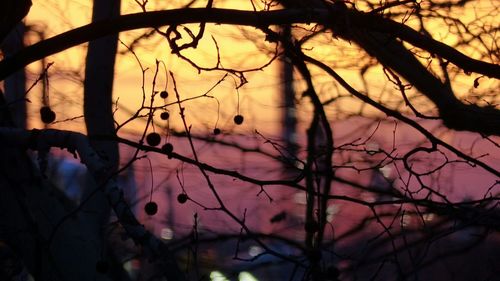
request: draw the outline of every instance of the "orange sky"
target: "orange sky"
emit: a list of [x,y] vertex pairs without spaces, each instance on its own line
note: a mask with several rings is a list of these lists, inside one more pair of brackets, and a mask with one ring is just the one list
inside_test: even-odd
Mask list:
[[[262,34],[257,33],[254,28],[240,29],[236,27],[213,25],[208,25],[205,36],[197,50],[187,52],[191,58],[205,66],[214,66],[216,51],[211,35],[216,39],[221,50],[222,62],[225,67],[254,67],[262,64],[269,58],[260,54],[259,45],[270,48],[274,46],[264,42]],[[237,131],[251,133],[255,130],[279,134],[281,114],[279,108],[280,74],[276,71],[280,65],[276,63],[262,72],[248,73],[249,83],[239,89],[240,111],[246,117],[244,125],[237,128]],[[58,115],[58,120],[82,116],[82,86],[79,81],[83,76],[83,63],[85,56],[85,46],[79,46],[48,58],[47,62],[56,62],[50,71],[50,86],[49,93],[51,105]],[[156,59],[163,61],[169,70],[174,72],[182,97],[190,97],[202,94],[224,75],[220,72],[204,72],[199,75],[197,71],[171,54],[167,43],[156,36],[136,50],[141,63],[152,70],[146,73],[146,91],[150,94],[151,80]],[[90,22],[92,1],[88,0],[65,1],[61,0],[48,0],[46,1],[35,1],[27,19],[27,23],[39,26],[38,30],[43,30],[47,38]],[[119,123],[129,115],[126,109],[136,110],[141,100],[141,72],[135,59],[131,54],[119,55],[117,60],[114,98],[119,100],[119,109],[116,116]],[[311,54],[325,62],[337,63],[341,58],[348,61],[359,56],[359,50],[348,43],[326,37],[314,40],[311,44]],[[220,101],[219,127],[226,130],[231,130],[235,127],[232,122],[232,118],[237,112],[238,93],[235,89],[235,80],[229,77],[211,93]],[[188,119],[193,125],[193,130],[211,131],[217,120],[217,102],[213,99],[204,98],[186,104]],[[34,127],[42,127],[37,113],[41,97],[39,85],[27,96],[32,102],[29,118],[30,124]],[[334,97],[339,93],[330,78],[323,78],[325,74],[319,74],[316,78],[318,89],[325,98]],[[392,90],[393,86],[379,76],[380,72],[374,71],[368,76],[376,79],[369,80],[372,93],[376,95]],[[219,7],[249,9],[250,0],[216,2]],[[361,91],[365,90],[355,71],[343,70],[339,72],[347,77],[349,82]],[[65,128],[83,131],[82,118],[62,123]],[[120,34],[120,39],[128,44],[144,30],[137,30]],[[134,1],[127,1],[122,6],[122,14],[140,11]],[[352,100],[340,100],[337,104],[344,110],[358,110]],[[478,1],[471,12],[461,16],[465,18],[485,10],[478,3],[492,3],[488,1]],[[40,62],[30,65],[31,80],[35,80],[40,71]],[[157,90],[163,89],[165,82],[165,71],[161,70],[157,84]],[[437,36],[447,42],[454,42],[444,28]],[[457,85],[471,85],[474,77],[464,77]],[[159,4],[178,7],[180,3],[189,1],[166,1]],[[132,130],[139,130],[145,125],[141,121],[126,128]],[[469,94],[468,87],[455,87],[458,93]],[[257,40],[249,40],[243,35],[259,36]],[[28,40],[33,43],[39,40],[35,35]],[[490,82],[485,80],[481,87],[488,87]],[[179,118],[173,118],[171,123],[178,124]],[[171,116],[177,117],[175,105]],[[194,31],[197,25],[191,25]],[[167,87],[171,90],[172,83]]]
[[[47,61],[55,63],[49,72],[50,82],[49,94],[51,105],[58,115],[58,120],[82,116],[82,86],[78,81],[83,75],[83,64],[85,56],[85,46],[79,46],[47,58]],[[247,117],[246,122],[237,130],[251,132],[255,129],[264,130],[275,130],[276,119],[280,118],[276,109],[276,95],[279,90],[279,80],[273,65],[263,72],[246,74],[250,82],[238,90],[240,101],[240,112]],[[163,61],[169,70],[175,74],[181,98],[201,95],[212,86],[225,74],[221,72],[204,72],[199,75],[197,71],[171,54],[167,43],[157,37],[145,42],[143,48],[139,48],[136,52],[143,66],[152,69],[146,73],[146,93],[150,94],[153,72],[156,59]],[[213,25],[206,27],[209,35],[204,38],[197,50],[188,53],[190,58],[205,66],[215,65],[216,50],[210,34],[217,40],[225,67],[254,67],[266,62],[268,58],[258,55],[259,51],[252,41],[244,39],[237,28]],[[70,1],[53,0],[49,1],[34,1],[26,23],[42,25],[47,38],[90,22],[91,12],[91,1]],[[119,123],[129,115],[126,109],[136,110],[140,104],[142,96],[141,87],[141,71],[135,58],[130,54],[118,55],[114,88],[114,98],[118,99],[124,110],[118,110],[116,117]],[[228,78],[211,92],[220,102],[219,126],[227,126],[233,129],[232,120],[237,111],[238,94],[235,88],[236,79]],[[186,104],[188,119],[192,120],[194,130],[212,130],[217,120],[217,102],[213,99],[205,98]],[[35,112],[41,99],[41,89],[38,85],[29,97],[32,102],[30,112]],[[120,39],[127,44],[144,31],[142,29],[120,34]],[[82,131],[81,118],[68,122],[64,122],[64,127]],[[139,12],[135,3],[128,2],[122,5],[122,13]],[[165,83],[165,71],[161,69],[156,90],[163,90]],[[34,74],[30,77],[35,80],[41,68],[39,61],[28,68]],[[33,127],[42,127],[37,114],[30,114],[29,120]],[[126,128],[133,130],[141,129],[145,123],[141,122]],[[172,106],[173,117],[177,117],[177,106]],[[33,36],[29,40],[32,44],[40,39]],[[168,87],[171,92],[172,83]],[[192,25],[194,31],[197,25]],[[126,49],[120,45],[120,50]]]

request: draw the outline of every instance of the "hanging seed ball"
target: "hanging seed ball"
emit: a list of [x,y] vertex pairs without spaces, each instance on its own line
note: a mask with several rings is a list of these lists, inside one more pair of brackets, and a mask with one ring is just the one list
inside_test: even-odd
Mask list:
[[160,118],[163,120],[168,120],[169,118],[169,113],[167,112],[163,112],[160,114]]
[[244,117],[243,116],[238,114],[239,115],[234,116],[234,120],[233,118],[235,124],[240,125],[243,123],[244,119]]
[[166,91],[161,91],[160,93],[160,97],[164,99],[166,99],[168,96],[168,92]]
[[95,268],[97,272],[102,273],[106,273],[108,271],[109,267],[108,262],[103,260],[100,260],[96,262]]
[[305,224],[305,231],[308,233],[315,233],[319,231],[319,223],[317,221],[313,220],[308,222]]
[[215,135],[219,135],[221,132],[222,131],[218,128],[216,128],[213,130],[213,134]]
[[40,108],[40,113],[42,122],[46,124],[49,124],[55,121],[56,117],[56,116],[55,112],[51,110],[51,108],[47,106],[44,106]]
[[147,215],[152,216],[156,214],[158,210],[158,204],[152,201],[150,202],[149,202],[145,205],[144,209]]
[[173,151],[173,145],[170,143],[166,143],[161,147],[163,148],[161,148],[163,152],[167,154],[171,154]]
[[155,146],[159,145],[161,141],[161,137],[158,133],[154,132],[152,132],[146,136],[146,140],[147,144],[151,146]]
[[177,197],[177,201],[181,204],[183,204],[187,202],[188,198],[187,194],[183,193],[180,193]]

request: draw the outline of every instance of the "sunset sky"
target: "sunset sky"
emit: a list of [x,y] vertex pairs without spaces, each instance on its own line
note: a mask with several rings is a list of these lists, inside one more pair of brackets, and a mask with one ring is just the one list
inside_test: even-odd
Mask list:
[[[218,126],[225,130],[252,133],[255,129],[279,135],[281,118],[280,105],[281,80],[279,70],[281,64],[277,61],[263,71],[246,73],[249,83],[236,90],[235,86],[238,82],[235,77],[230,76],[210,93],[218,99],[220,106]],[[220,47],[223,66],[241,69],[257,67],[266,63],[270,56],[262,54],[262,47],[271,52],[275,46],[265,41],[263,35],[254,28],[242,28],[209,24],[203,40],[197,49],[183,52],[189,57],[201,65],[209,67],[215,65],[217,54],[212,35]],[[84,70],[85,44],[47,58],[46,62],[55,62],[49,71],[49,96],[51,105],[58,115],[58,121],[82,116],[82,82]],[[166,41],[155,35],[152,39],[143,40],[136,50],[137,55],[143,66],[148,69],[145,78],[146,95],[150,93],[156,59],[162,61],[168,70],[175,74],[181,97],[199,96],[212,87],[225,74],[221,72],[203,72],[199,75],[197,70],[170,53],[170,49]],[[51,0],[34,2],[27,19],[27,24],[32,25],[47,38],[90,22],[92,12],[90,0]],[[327,35],[317,37],[308,45],[311,55],[326,63],[339,66],[335,68],[359,91],[367,90],[358,73],[357,60],[363,52],[347,42],[336,40]],[[133,54],[122,52],[127,49],[120,44],[114,87],[114,97],[118,102],[117,121],[122,122],[141,104],[141,71]],[[208,132],[214,128],[217,121],[218,102],[211,98],[196,99],[186,105],[188,118],[193,123],[193,131]],[[394,88],[385,78],[379,68],[367,72],[365,78],[369,78],[370,96],[379,95],[387,100]],[[344,94],[328,77],[312,68],[319,91],[325,100]],[[458,15],[464,21],[473,20],[475,16],[483,16],[491,1],[475,1],[475,5],[460,11]],[[448,26],[442,22],[429,22],[427,28],[436,32],[433,36],[447,43],[452,43],[457,39],[448,32]],[[351,99],[342,98],[337,101],[331,112],[357,112],[362,104]],[[469,95],[475,76],[462,75],[455,85],[455,92],[460,95]],[[216,1],[217,7],[251,9],[249,0],[235,1]],[[29,112],[37,112],[41,98],[40,83],[28,96],[31,102]],[[179,8],[184,1],[150,2],[147,9]],[[135,30],[119,34],[123,44],[129,44],[146,30]],[[122,14],[140,12],[138,5],[133,1],[122,1]],[[240,102],[240,113],[246,117],[244,126],[234,128],[232,118],[237,112],[238,97]],[[28,83],[34,81],[42,71],[40,61],[29,66],[30,75]],[[75,119],[61,124],[83,132],[82,118]],[[156,91],[165,88],[166,69],[160,68]],[[37,114],[30,113],[28,117],[31,126],[38,127],[42,126]],[[124,131],[140,131],[144,123],[140,121],[126,127]],[[31,33],[27,41],[30,45],[40,40],[38,35]],[[483,79],[479,89],[491,86],[494,81]],[[483,21],[495,24],[494,15],[482,17]],[[415,100],[416,104],[424,105],[428,101],[420,97]],[[407,24],[418,26],[418,22],[411,17]],[[308,111],[308,102],[302,102],[301,110]],[[475,49],[463,50],[473,56],[477,56]],[[176,106],[170,106],[171,116],[176,116]],[[485,44],[489,44],[493,38],[482,38]],[[363,109],[374,114],[379,114],[369,107]],[[176,127],[176,118],[172,118],[170,126]],[[296,86],[299,93],[303,88],[297,81]],[[197,25],[188,25],[194,31],[198,30]],[[153,3],[160,3],[160,7],[153,7]],[[166,102],[173,102],[172,94]],[[171,80],[167,87],[172,92]],[[156,98],[157,106],[163,102]]]
[[[210,93],[220,101],[219,127],[231,126],[233,117],[237,112],[238,95],[240,102],[240,113],[247,116],[245,125],[236,129],[240,131],[250,133],[255,129],[270,132],[277,132],[281,115],[279,108],[281,103],[280,99],[281,83],[279,71],[280,63],[276,62],[262,71],[247,73],[248,83],[236,91],[235,86],[238,82],[235,77],[228,77]],[[254,28],[243,28],[208,24],[204,38],[197,49],[183,52],[189,57],[201,65],[209,67],[215,65],[217,54],[212,35],[220,47],[223,66],[241,69],[257,67],[264,64],[271,57],[262,53],[262,47],[272,52],[274,45],[265,41],[263,35]],[[58,114],[58,120],[82,116],[82,84],[85,54],[85,44],[47,58],[47,62],[55,62],[49,71],[50,88],[49,92],[50,102]],[[152,39],[143,40],[136,50],[137,55],[144,67],[150,69],[145,76],[146,95],[150,93],[156,59],[164,63],[168,71],[172,71],[178,83],[181,97],[191,97],[201,95],[215,84],[225,74],[221,72],[203,72],[199,75],[197,70],[170,53],[170,49],[166,41],[156,35]],[[85,24],[89,23],[92,14],[91,1],[77,0],[73,1],[52,0],[48,1],[35,1],[27,18],[27,24],[35,26],[34,30],[43,31],[46,38]],[[316,37],[308,46],[313,56],[327,63],[338,65],[337,69],[354,87],[365,92],[365,86],[357,73],[356,58],[360,57],[360,50],[348,43],[333,39],[329,35]],[[121,107],[117,112],[116,117],[119,123],[129,116],[129,111],[135,111],[141,102],[141,71],[135,58],[129,52],[118,55],[114,88],[114,96]],[[193,101],[187,106],[188,116],[195,123],[194,130],[212,130],[217,120],[217,102],[213,99],[205,98]],[[329,78],[323,79],[325,75],[312,68],[318,88],[325,100],[344,93]],[[385,79],[380,79],[382,72],[377,68],[365,74],[370,83],[371,95],[381,95],[394,89]],[[483,16],[491,1],[481,1],[459,13],[462,20],[473,20],[474,16]],[[452,43],[457,39],[450,35],[444,22],[430,22],[427,29],[438,30],[433,36],[447,43]],[[454,90],[459,95],[469,94],[474,78],[462,75]],[[216,1],[217,7],[244,9],[251,9],[250,1]],[[356,112],[360,105],[352,99],[339,99],[336,105],[343,110]],[[129,44],[146,30],[135,30],[119,34],[123,44]],[[133,1],[122,1],[122,14],[140,12],[138,5]],[[149,3],[148,9],[179,8],[184,1],[160,2],[161,7],[153,7],[153,2]],[[28,95],[32,102],[31,107],[37,108],[41,99],[40,85]],[[36,62],[29,67],[31,82],[39,75],[41,68],[40,62]],[[166,71],[161,67],[156,90],[162,90],[165,86]],[[63,124],[82,131],[81,118]],[[33,127],[41,126],[37,114],[29,114],[29,120]],[[28,40],[29,44],[39,41],[39,35],[31,33]],[[136,123],[132,126],[127,126],[126,130],[140,130],[142,123]],[[494,15],[483,17],[483,21],[495,24]],[[488,88],[493,81],[483,79],[481,87]],[[418,26],[418,22],[411,17],[407,24]],[[416,102],[420,104],[426,103],[425,99],[419,98]],[[482,38],[487,45],[493,38]],[[194,31],[198,30],[197,25],[188,25]],[[118,51],[122,52],[126,49],[121,43]],[[474,49],[464,51],[476,56]],[[297,91],[301,91],[300,83],[296,83]],[[169,108],[175,113],[175,105]],[[167,87],[171,92],[172,82]],[[172,102],[172,94],[167,102]],[[172,127],[176,124],[172,118]],[[307,106],[301,109],[307,110]]]
[[[139,42],[131,53],[128,47],[149,29],[121,32],[116,63],[113,96],[116,105],[115,120],[121,125],[141,107],[143,94],[148,107],[153,93],[168,90],[169,96],[164,100],[156,93],[153,106],[168,105],[169,121],[160,120],[161,109],[155,112],[155,124],[146,130],[161,133],[161,144],[170,143],[178,154],[156,153],[149,148],[120,143],[121,165],[130,169],[119,176],[129,173],[134,193],[132,205],[139,219],[158,236],[168,229],[172,239],[174,223],[186,233],[193,230],[194,214],[203,221],[200,226],[235,233],[243,232],[240,223],[223,211],[221,202],[247,225],[264,233],[284,232],[298,241],[312,233],[304,233],[305,210],[317,212],[322,208],[329,217],[346,223],[332,223],[325,236],[329,238],[348,231],[359,219],[376,214],[375,209],[401,207],[394,215],[394,225],[404,222],[405,211],[414,211],[418,203],[392,202],[369,205],[380,198],[438,199],[446,203],[486,197],[487,194],[498,194],[498,178],[473,161],[481,161],[492,167],[500,167],[498,140],[467,131],[456,131],[443,126],[441,118],[421,118],[409,107],[401,92],[407,93],[411,104],[424,114],[435,117],[439,113],[436,104],[407,83],[403,92],[381,64],[354,43],[365,34],[365,29],[350,38],[353,42],[335,37],[333,25],[302,45],[304,53],[331,67],[362,95],[413,120],[417,120],[418,125],[388,110],[384,113],[354,97],[330,76],[311,64],[307,65],[320,101],[327,117],[313,114],[312,95],[303,95],[306,85],[296,70],[294,78],[296,113],[298,117],[296,151],[290,153],[283,135],[283,99],[282,56],[263,69],[245,73],[248,83],[241,86],[237,76],[221,71],[199,71],[172,53],[167,41],[157,34]],[[42,105],[43,85],[38,80],[45,64],[53,63],[48,72],[47,96],[49,104],[57,115],[56,122],[46,127],[86,132],[83,116],[83,85],[87,44],[82,44],[28,65],[28,87],[37,83],[28,94],[28,128],[44,128],[38,111]],[[257,28],[207,24],[204,36],[197,49],[182,51],[184,55],[203,67],[215,67],[219,54],[221,67],[239,70],[259,68],[271,60],[276,44],[266,41],[265,35]],[[26,20],[29,30],[26,40],[27,46],[91,22],[92,0],[35,0]],[[452,63],[448,65],[430,53],[404,43],[427,69],[415,73],[415,64],[404,64],[399,70],[420,74],[427,70],[443,82],[448,74],[453,92],[464,101],[482,105],[500,103],[499,82],[476,73],[468,74]],[[460,18],[472,34],[485,26],[499,26],[498,10],[490,8],[495,0],[480,0],[447,14]],[[489,33],[460,39],[467,42],[457,48],[466,55],[489,62],[498,60],[494,53],[499,35]],[[434,39],[452,45],[459,41],[454,29],[466,28],[440,19],[433,19],[423,23]],[[142,110],[142,115],[119,130],[119,136],[132,141],[138,140],[146,125],[148,110]],[[187,124],[195,138],[171,135],[172,130],[184,131],[170,72],[174,75],[185,112]],[[78,159],[72,159],[66,151],[57,150],[52,157],[77,170],[85,169]],[[252,10],[249,0],[215,1],[216,7]],[[288,230],[268,219],[280,211],[296,216]],[[190,0],[178,1],[151,1],[147,10],[179,8]],[[134,0],[123,0],[121,14],[140,13],[141,9]],[[294,25],[294,36],[299,39],[313,33],[314,25]],[[379,175],[390,191],[399,190],[401,194],[379,193],[373,175]],[[398,19],[417,30],[422,24],[415,15]],[[143,206],[150,201],[158,202],[158,215],[145,214]],[[246,118],[242,125],[236,125],[232,118],[239,113]],[[323,200],[321,188],[338,197]],[[189,202],[178,202],[178,194],[189,195]],[[327,120],[317,128],[311,124],[311,120]],[[332,128],[333,142],[325,141],[328,130]],[[198,24],[185,25],[195,34],[198,30]],[[447,88],[437,81],[431,90]],[[218,127],[224,133],[216,136],[211,132]],[[184,36],[190,32],[178,27]],[[206,1],[195,1],[201,8]],[[155,70],[159,74],[154,82]],[[250,218],[245,222],[247,210]],[[130,166],[122,165],[129,160]]]
[[[232,120],[237,111],[238,92],[241,112],[246,118],[245,126],[237,129],[244,131],[251,132],[255,129],[272,131],[276,129],[276,121],[280,116],[277,107],[280,88],[279,74],[274,71],[280,64],[274,64],[263,71],[247,74],[248,84],[236,90],[237,81],[235,77],[228,77],[210,93],[219,100],[220,108],[219,127],[233,128]],[[82,45],[47,58],[47,62],[55,62],[49,71],[49,96],[51,105],[58,114],[58,120],[82,116],[82,84],[85,54],[85,46]],[[268,56],[259,55],[259,47],[251,40],[245,39],[243,33],[255,35],[254,28],[243,30],[235,27],[208,25],[206,35],[197,50],[186,52],[190,58],[207,67],[215,65],[217,53],[211,35],[216,39],[221,51],[222,64],[226,67],[252,68],[265,63],[269,60]],[[199,75],[195,69],[171,54],[167,42],[157,35],[152,39],[144,40],[135,51],[143,66],[150,69],[145,76],[146,95],[150,94],[156,59],[162,61],[168,70],[173,72],[182,98],[202,95],[225,75],[221,72],[203,72]],[[88,23],[91,17],[91,1],[53,1],[35,1],[27,18],[27,24],[41,26],[36,29],[42,29],[46,38]],[[114,96],[122,107],[116,115],[119,122],[130,115],[128,111],[135,111],[141,102],[141,70],[133,54],[127,53],[118,55],[114,88]],[[187,116],[195,123],[194,130],[212,130],[217,120],[217,102],[211,97],[194,101],[187,106]],[[120,34],[120,39],[125,45],[146,30],[136,30]],[[41,89],[38,85],[30,94],[31,106],[36,108],[41,99]],[[122,5],[122,13],[140,12],[134,1],[125,1]],[[166,71],[162,66],[159,72],[156,90],[164,90]],[[38,77],[42,65],[37,62],[29,66],[31,81]],[[64,122],[64,126],[71,126],[78,130],[82,130],[82,119],[77,119],[69,122]],[[29,119],[33,127],[41,126],[37,114],[30,114]],[[133,126],[128,126],[125,130],[140,130],[142,123],[137,123]],[[167,102],[174,101],[171,80],[167,87],[171,93]],[[28,41],[33,43],[39,40],[36,35],[31,35]],[[177,105],[169,107],[177,118]],[[126,51],[121,43],[118,51]],[[260,37],[258,41],[263,41],[263,35],[256,33]],[[198,25],[190,25],[195,32]],[[162,102],[157,98],[158,106]],[[268,43],[270,49],[275,47]],[[201,106],[204,111],[198,111]],[[175,124],[175,117],[171,122]]]

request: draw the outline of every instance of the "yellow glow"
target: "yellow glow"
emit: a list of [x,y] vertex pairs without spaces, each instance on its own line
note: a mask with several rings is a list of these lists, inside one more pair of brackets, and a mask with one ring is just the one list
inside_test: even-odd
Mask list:
[[260,281],[255,277],[251,274],[252,273],[246,272],[244,271],[239,274],[239,281]]
[[[281,83],[278,62],[263,70],[246,74],[249,83],[236,90],[237,78],[230,76],[210,93],[219,100],[220,108],[214,98],[201,98],[185,104],[188,123],[193,125],[193,132],[210,132],[216,125],[222,129],[243,133],[251,133],[256,129],[261,132],[277,134],[281,129],[280,122],[281,118],[280,99]],[[208,24],[204,37],[196,50],[187,50],[184,54],[203,67],[211,67],[216,64],[217,52],[212,35],[218,43],[223,67],[242,69],[260,66],[268,60],[269,56],[263,55],[262,48],[273,49],[274,45],[264,41],[264,35],[254,28]],[[143,66],[149,69],[145,75],[145,93],[147,106],[153,90],[161,90],[166,87],[172,93],[171,78],[168,83],[166,71],[161,67],[155,89],[151,89],[156,60],[162,60],[168,70],[175,74],[181,98],[189,98],[202,95],[223,76],[223,72],[199,72],[186,62],[171,54],[168,44],[160,36],[156,35],[140,43],[135,50]],[[82,115],[82,83],[86,45],[83,44],[47,58],[45,62],[55,62],[49,72],[50,82],[49,94],[51,105],[56,112],[59,120],[73,119],[62,123],[65,129],[84,131],[82,118],[72,119]],[[46,1],[35,1],[26,21],[47,38],[90,22],[92,10],[92,0],[50,0]],[[364,93],[365,89],[356,63],[364,52],[354,45],[326,34],[312,39],[305,47],[307,54],[333,67],[353,86]],[[133,55],[126,53],[117,56],[114,96],[118,106],[115,117],[120,124],[139,108],[142,101],[141,71]],[[468,24],[478,17],[488,25],[498,25],[498,17],[486,14],[491,10],[491,0],[480,0],[459,9],[453,10],[451,14]],[[381,79],[381,67],[368,70],[365,77],[369,82],[370,96],[376,100],[382,98],[389,100],[387,92],[393,92],[393,87],[385,78]],[[327,100],[346,94],[333,80],[317,69],[310,68],[322,99]],[[449,32],[450,28],[444,21],[429,20],[425,25],[435,38],[449,44],[456,42],[458,38]],[[41,98],[41,86],[39,85],[27,96],[30,100],[28,121],[31,127],[42,127],[37,114]],[[458,96],[470,95],[469,88],[461,85],[471,85],[476,76],[459,75],[459,79],[455,83],[454,89]],[[148,1],[148,10],[179,8],[191,1]],[[215,1],[216,7],[252,10],[250,1],[234,0],[230,1]],[[345,112],[358,112],[361,104],[358,100],[342,98],[335,104]],[[128,45],[146,30],[134,30],[120,33],[120,40]],[[134,1],[123,1],[122,14],[141,12]],[[235,127],[231,119],[237,112],[239,96],[240,111],[245,117],[245,125]],[[181,128],[178,116],[178,110],[175,105],[169,107],[173,117],[168,125],[172,128]],[[30,74],[29,83],[34,81],[42,70],[38,61],[28,67]],[[124,130],[139,131],[145,126],[145,118],[131,123]],[[478,48],[461,47],[461,51],[474,57],[479,57]],[[308,100],[301,100],[300,115],[310,111]],[[419,24],[415,17],[410,17],[406,24],[418,29]],[[39,36],[33,33],[26,40],[31,44],[40,40]],[[296,84],[299,97],[304,85],[299,79]],[[486,45],[491,45],[496,38],[481,38]],[[198,24],[185,25],[196,33]],[[369,106],[363,110],[370,113],[380,114]],[[484,78],[481,86],[496,83]],[[431,66],[437,69],[438,60],[433,60]],[[420,105],[428,103],[425,98],[420,98]],[[156,99],[155,105],[162,105],[164,101]],[[421,4],[424,9],[429,2],[423,0]],[[475,30],[481,27],[471,24],[470,28]],[[169,103],[176,101],[171,94]],[[196,2],[198,6],[203,6],[205,2]],[[120,45],[119,51],[125,51],[125,47]],[[297,33],[305,33],[298,28]],[[303,25],[307,29],[313,26]],[[57,124],[53,127],[62,127]]]
[[[237,112],[238,91],[240,103],[240,113],[245,115],[245,125],[235,129],[251,132],[255,129],[262,131],[276,130],[280,115],[276,108],[279,89],[279,76],[274,72],[275,66],[270,66],[263,72],[246,74],[249,83],[235,91],[235,86],[240,82],[234,77],[229,77],[210,93],[220,101],[218,127],[230,126],[233,130],[232,118]],[[253,42],[264,42],[264,36],[255,32],[255,28],[243,28],[208,24],[204,37],[196,50],[187,50],[184,54],[201,66],[211,67],[216,64],[217,53],[213,37],[221,50],[221,59],[224,67],[241,69],[257,67],[266,63],[269,58],[260,54],[259,47]],[[149,69],[145,74],[145,85],[146,105],[149,105],[156,60],[161,60],[169,71],[174,72],[182,99],[202,95],[216,83],[225,73],[221,72],[203,72],[198,74],[197,70],[171,53],[167,42],[157,35],[151,38],[143,41],[135,51],[143,66]],[[51,106],[57,114],[57,120],[71,119],[82,115],[83,91],[81,82],[83,79],[86,45],[82,45],[49,57],[46,61],[55,63],[49,71],[50,86],[49,93]],[[27,19],[27,24],[43,26],[44,37],[50,37],[91,22],[92,1],[71,1],[53,0],[51,1],[35,1]],[[118,55],[115,70],[114,99],[118,101],[118,109],[115,116],[119,124],[127,119],[139,108],[142,101],[141,71],[135,57],[128,53],[124,55]],[[212,131],[217,120],[218,103],[212,98],[196,99],[186,104],[187,121],[193,124],[193,131]],[[33,127],[42,127],[37,114],[41,98],[41,87],[37,86],[30,94],[29,124]],[[166,86],[173,94],[171,78],[167,84],[167,73],[161,67],[154,90],[161,90]],[[216,1],[217,6],[244,9],[251,8],[249,1]],[[146,30],[135,30],[121,33],[119,39],[128,45]],[[149,2],[148,8],[152,10],[162,8],[178,8],[182,6],[180,2],[162,2]],[[83,131],[83,119],[64,122],[64,128]],[[122,14],[141,12],[136,3],[127,2],[122,5]],[[42,68],[39,62],[29,66],[31,74],[30,80],[34,82]],[[170,127],[180,128],[176,105],[168,107],[173,111]],[[145,126],[144,119],[132,123],[125,130],[139,131]],[[40,41],[39,36],[31,35],[28,40],[30,44]],[[256,34],[257,40],[246,39],[243,34]],[[198,29],[198,24],[187,25],[195,33]],[[157,98],[154,105],[161,106],[164,102]],[[172,94],[167,102],[171,103],[175,101]],[[118,51],[127,50],[121,44]]]
[[172,229],[168,227],[166,227],[161,229],[160,237],[165,240],[169,240],[173,239],[174,235],[174,233]]
[[229,281],[229,279],[224,276],[220,271],[212,271],[210,274],[210,280],[213,281]]

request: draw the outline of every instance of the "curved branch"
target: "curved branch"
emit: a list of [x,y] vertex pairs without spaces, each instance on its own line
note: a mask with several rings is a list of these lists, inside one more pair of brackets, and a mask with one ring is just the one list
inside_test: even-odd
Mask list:
[[[25,49],[14,56],[0,62],[0,81],[17,70],[29,64],[42,58],[89,41],[111,34],[129,30],[150,27],[156,27],[168,25],[205,22],[259,27],[264,26],[297,23],[309,23],[313,22],[328,25],[332,24],[332,19],[336,19],[344,15],[323,8],[319,9],[291,9],[259,12],[228,9],[204,8],[194,8],[147,12],[125,15],[119,17],[115,19],[105,20],[89,24],[69,31],[40,42]],[[352,25],[386,33],[396,36],[417,46],[423,48],[452,62],[467,71],[474,71],[491,77],[500,78],[500,65],[479,61],[468,57],[451,47],[419,33],[407,26],[372,14],[367,14],[353,10],[349,10],[349,17]]]
[[467,72],[474,72],[479,73],[489,77],[500,79],[500,65],[474,59],[458,51],[452,47],[447,45],[421,33],[404,24],[374,14],[361,12],[354,10],[349,10],[348,15],[350,24],[354,27],[384,33],[393,37],[396,37],[413,45],[445,59]]
[[383,65],[392,69],[402,76],[424,95],[432,101],[437,107],[439,111],[441,119],[448,128],[456,130],[464,130],[472,132],[477,132],[486,135],[500,135],[500,111],[491,106],[481,107],[471,104],[465,104],[458,100],[454,94],[451,88],[444,84],[424,67],[409,50],[404,47],[402,43],[390,37],[391,35],[368,31],[364,29],[353,29],[348,35],[350,39],[359,45],[372,56],[376,58]]
[[[178,9],[161,11],[145,12],[133,14],[123,15],[118,18],[98,21],[71,30],[35,44],[21,51],[17,54],[0,62],[0,81],[4,79],[10,74],[23,67],[42,58],[52,55],[67,49],[104,36],[124,31],[149,27],[157,27],[162,26],[204,22],[208,23],[227,24],[258,27],[277,24],[294,23],[310,23],[311,19],[310,14],[300,10],[286,10],[259,12],[225,9],[203,8],[189,8],[187,9]],[[325,22],[328,17],[328,11],[324,10],[314,10],[315,19]]]
[[382,17],[349,9],[313,9],[303,10],[291,9],[259,12],[224,9],[190,8],[173,10],[149,12],[125,15],[115,19],[105,20],[89,24],[35,44],[0,62],[0,82],[12,73],[32,62],[85,42],[111,34],[132,29],[189,23],[210,22],[214,23],[253,26],[259,28],[274,24],[297,23],[309,23],[313,21],[331,27],[341,37],[348,40],[353,40],[381,62],[400,74],[434,102],[438,107],[445,125],[452,129],[476,132],[486,135],[500,135],[500,111],[492,107],[479,107],[475,105],[467,105],[457,100],[453,93],[423,67],[417,59],[399,42],[394,39],[395,36],[421,47],[462,67],[467,71],[474,71],[500,79],[500,66],[472,59],[446,45],[419,33],[404,25]]

